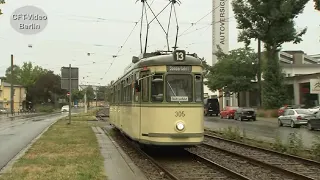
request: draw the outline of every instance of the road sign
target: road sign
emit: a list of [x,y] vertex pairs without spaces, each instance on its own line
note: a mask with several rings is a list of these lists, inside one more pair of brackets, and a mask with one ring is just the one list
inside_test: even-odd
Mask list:
[[[72,68],[66,67],[62,67],[61,70],[61,88],[64,89],[69,90],[69,80],[71,79],[71,90],[74,89],[78,89],[79,83],[79,68],[75,67],[70,67]],[[68,76],[70,76],[70,68],[71,70],[71,78]]]
[[68,92],[67,95],[68,97],[70,94],[70,92]]

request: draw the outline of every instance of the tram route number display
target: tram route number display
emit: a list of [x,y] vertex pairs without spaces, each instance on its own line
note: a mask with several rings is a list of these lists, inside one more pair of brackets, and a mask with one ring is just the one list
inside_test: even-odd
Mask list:
[[187,102],[188,100],[188,96],[171,96],[171,101],[182,101]]
[[192,71],[192,67],[190,66],[167,66],[167,71],[170,72],[190,72]]
[[184,117],[185,115],[184,111],[176,111],[175,113],[175,117]]
[[173,57],[175,61],[185,61],[186,56],[186,52],[183,50],[175,50],[173,53]]

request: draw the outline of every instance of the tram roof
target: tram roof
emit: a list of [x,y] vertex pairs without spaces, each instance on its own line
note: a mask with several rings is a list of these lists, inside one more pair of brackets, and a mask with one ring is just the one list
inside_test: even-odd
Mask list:
[[200,59],[194,56],[196,56],[197,55],[186,54],[185,59],[184,61],[174,61],[173,55],[172,53],[168,54],[162,54],[148,53],[144,53],[141,58],[139,58],[138,62],[132,63],[126,68],[125,68],[124,72],[125,74],[133,69],[151,66],[171,65],[195,65],[202,66],[202,63]]
[[132,60],[132,63],[124,69],[124,74],[116,80],[113,83],[117,82],[128,73],[132,70],[134,69],[146,67],[150,66],[154,66],[179,65],[203,66],[201,61],[197,56],[196,54],[186,54],[185,59],[184,61],[175,61],[173,57],[174,54],[171,52],[167,52],[164,54],[161,52],[154,52],[150,53],[146,53],[142,54],[138,57],[133,56],[133,58],[131,59],[136,59],[137,61],[138,62],[134,62],[134,60]]

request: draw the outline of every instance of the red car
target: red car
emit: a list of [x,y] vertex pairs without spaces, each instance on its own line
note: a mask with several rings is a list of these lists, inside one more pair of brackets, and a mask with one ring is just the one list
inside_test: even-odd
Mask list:
[[234,115],[236,111],[238,108],[239,107],[235,107],[227,106],[221,111],[220,112],[220,118],[223,119],[223,118],[232,119],[234,118]]
[[288,109],[302,108],[302,106],[300,105],[285,105],[283,106],[282,107],[278,109],[278,116],[284,115],[283,114],[286,109]]

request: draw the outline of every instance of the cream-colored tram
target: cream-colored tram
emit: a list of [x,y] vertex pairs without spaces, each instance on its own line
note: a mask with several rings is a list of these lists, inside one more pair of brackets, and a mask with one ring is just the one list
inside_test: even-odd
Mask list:
[[177,50],[173,52],[162,52],[146,53],[141,57],[133,57],[131,65],[126,68],[122,77],[112,83],[112,89],[110,107],[110,121],[116,128],[120,130],[132,139],[137,141],[142,144],[161,146],[187,146],[199,144],[203,141],[204,136],[203,99],[203,91],[202,64],[199,58],[194,54],[186,54],[184,50]]

